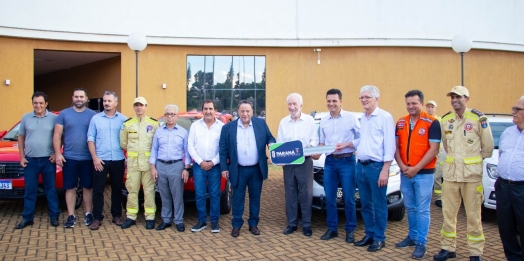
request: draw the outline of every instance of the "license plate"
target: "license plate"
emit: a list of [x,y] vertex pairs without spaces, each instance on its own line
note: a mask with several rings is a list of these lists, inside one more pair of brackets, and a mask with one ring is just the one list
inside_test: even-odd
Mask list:
[[0,189],[9,190],[13,189],[12,188],[12,181],[8,180],[0,180]]

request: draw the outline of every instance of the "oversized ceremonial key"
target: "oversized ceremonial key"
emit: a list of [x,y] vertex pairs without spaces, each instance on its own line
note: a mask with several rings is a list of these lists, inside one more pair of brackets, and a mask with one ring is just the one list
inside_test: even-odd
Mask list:
[[335,146],[325,146],[311,147],[303,148],[301,142],[297,140],[292,141],[281,143],[275,143],[270,146],[270,157],[273,164],[282,165],[298,164],[302,164],[305,160],[305,156],[309,155],[327,153],[333,152],[335,150]]

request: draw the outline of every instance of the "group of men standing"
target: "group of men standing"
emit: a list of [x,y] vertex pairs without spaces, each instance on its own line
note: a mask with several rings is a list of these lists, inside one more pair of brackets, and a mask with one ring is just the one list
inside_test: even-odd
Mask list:
[[[463,201],[467,216],[467,237],[470,260],[481,260],[485,240],[481,220],[481,205],[483,201],[482,174],[483,159],[491,157],[494,144],[489,122],[481,112],[467,108],[470,95],[466,87],[456,86],[447,94],[454,109],[440,118],[435,115],[437,103],[429,100],[424,113],[424,94],[419,90],[412,90],[406,93],[405,102],[408,115],[399,119],[395,126],[391,115],[378,107],[379,91],[375,86],[363,86],[360,92],[360,99],[364,112],[360,121],[350,113],[341,109],[342,93],[337,89],[331,89],[326,94],[327,106],[330,114],[320,119],[319,139],[314,131],[315,123],[311,117],[301,113],[302,97],[295,93],[288,95],[287,102],[290,115],[281,120],[277,142],[300,140],[304,147],[319,145],[335,145],[335,151],[326,155],[323,180],[326,199],[327,224],[328,229],[321,239],[328,240],[338,236],[337,189],[341,184],[346,220],[345,228],[346,232],[345,241],[361,247],[368,246],[368,251],[375,252],[385,247],[385,233],[387,221],[387,205],[386,192],[390,165],[393,159],[397,160],[401,173],[401,187],[409,223],[409,233],[405,239],[395,244],[397,248],[415,247],[411,257],[415,259],[422,259],[426,253],[427,236],[430,225],[430,209],[433,187],[437,195],[436,205],[443,208],[441,251],[432,258],[441,261],[456,257],[456,221],[459,207]],[[501,177],[496,182],[499,227],[507,258],[511,260],[521,260],[524,251],[518,237],[522,238],[523,224],[522,192],[524,167],[521,163],[524,150],[518,148],[524,141],[522,134],[524,123],[524,95],[512,110],[516,127],[508,128],[501,137],[500,158]],[[318,159],[320,155],[311,155],[300,165],[284,166],[284,183],[288,225],[282,233],[289,234],[297,230],[297,204],[301,207],[303,233],[307,236],[313,235],[310,227],[312,188],[312,159]],[[365,237],[356,243],[353,234],[356,225],[355,202],[355,185],[358,185],[365,230]],[[447,153],[444,162],[439,161],[442,150]],[[354,155],[358,150],[358,161]]]
[[[74,227],[76,220],[74,213],[77,185],[82,185],[86,225],[93,230],[98,230],[103,219],[103,194],[108,173],[111,185],[111,221],[125,229],[135,225],[139,208],[138,192],[142,184],[145,198],[146,229],[153,229],[156,209],[154,187],[157,182],[162,202],[162,223],[155,229],[162,230],[174,223],[178,231],[184,231],[183,216],[183,189],[192,159],[199,221],[191,230],[197,232],[207,228],[206,190],[210,197],[210,220],[212,232],[219,232],[220,194],[221,176],[230,180],[232,188],[232,237],[238,237],[242,226],[246,188],[249,192],[249,231],[255,235],[261,234],[258,228],[262,185],[268,174],[266,147],[276,142],[299,140],[304,147],[332,145],[336,150],[326,155],[324,177],[328,229],[320,239],[329,240],[338,236],[337,190],[339,182],[342,187],[346,220],[346,241],[374,253],[384,247],[387,221],[387,202],[386,195],[390,165],[395,158],[401,171],[401,187],[409,223],[409,236],[396,244],[396,248],[415,247],[411,258],[422,259],[426,253],[427,236],[430,223],[430,205],[436,170],[441,166],[445,185],[441,188],[442,201],[436,204],[443,208],[442,250],[433,259],[441,261],[456,257],[456,220],[460,203],[464,202],[468,222],[467,237],[470,260],[481,260],[485,238],[482,229],[480,210],[483,199],[482,180],[482,160],[491,156],[494,146],[489,122],[481,112],[467,108],[470,93],[464,86],[456,86],[448,93],[453,109],[438,120],[434,113],[435,102],[429,101],[424,113],[424,94],[416,89],[406,93],[405,102],[408,115],[394,123],[392,115],[378,107],[380,93],[377,87],[368,85],[361,88],[359,97],[364,112],[360,120],[351,113],[342,110],[342,92],[337,89],[327,90],[326,97],[329,114],[321,119],[318,132],[312,117],[302,113],[303,100],[301,94],[293,93],[286,98],[289,115],[281,120],[276,141],[263,119],[253,118],[253,105],[246,101],[239,101],[238,119],[225,125],[215,118],[215,104],[211,99],[202,104],[203,118],[193,123],[189,132],[177,124],[178,109],[177,105],[167,105],[164,110],[165,125],[160,126],[157,120],[145,115],[148,101],[138,96],[132,105],[137,115],[129,119],[116,110],[118,96],[113,92],[105,92],[103,98],[104,111],[98,114],[86,108],[87,94],[84,89],[74,89],[73,106],[56,115],[47,111],[47,95],[36,91],[32,97],[34,111],[23,116],[19,133],[20,164],[24,167],[26,187],[22,222],[14,228],[20,229],[33,224],[38,176],[42,174],[49,207],[50,224],[58,227],[58,200],[54,186],[56,165],[63,168],[68,217],[64,227]],[[524,95],[511,110],[517,125],[506,130],[500,138],[500,175],[496,184],[498,204],[499,229],[508,260],[521,260],[523,251],[521,239],[524,232],[522,198],[524,177],[523,154]],[[312,159],[319,159],[320,155],[307,155],[303,164],[283,166],[287,223],[283,234],[290,234],[297,230],[299,202],[304,236],[312,236],[311,217],[313,170]],[[355,191],[358,184],[365,230],[365,237],[355,243],[354,232],[356,226]],[[128,153],[126,187],[129,192],[126,221],[121,218],[121,189],[125,165],[123,148]],[[440,143],[447,154],[442,165],[437,162]]]
[[[336,150],[326,155],[324,167],[324,187],[326,199],[327,224],[328,228],[320,240],[329,240],[338,236],[338,224],[337,193],[339,184],[341,185],[346,219],[345,227],[346,233],[345,241],[360,247],[368,246],[368,251],[373,252],[380,250],[385,246],[385,234],[387,219],[387,206],[386,193],[389,174],[389,168],[395,153],[395,138],[394,123],[391,114],[379,108],[378,103],[380,93],[377,87],[368,85],[361,88],[359,97],[364,111],[360,121],[352,113],[342,110],[342,92],[337,89],[329,89],[326,94],[326,100],[329,113],[321,119],[318,134],[313,118],[301,112],[303,104],[302,97],[296,93],[290,94],[287,98],[288,109],[291,114],[280,121],[277,141],[282,142],[296,140],[301,141],[304,147],[329,145],[334,146]],[[310,226],[311,219],[313,174],[312,165],[312,159],[319,159],[321,154],[306,156],[305,162],[299,165],[284,166],[284,181],[287,219],[289,224],[282,233],[289,234],[297,230],[297,204],[301,206],[303,234],[310,237],[312,233]],[[363,217],[365,225],[365,237],[359,241],[355,242],[354,233],[356,226],[356,213],[355,194],[357,183],[359,190]],[[358,162],[355,154],[358,150]]]
[[[209,190],[211,232],[215,233],[221,231],[218,224],[220,213],[220,189],[222,177],[229,178],[233,189],[233,236],[237,236],[243,223],[242,218],[246,186],[249,190],[250,204],[249,230],[256,235],[260,234],[258,227],[262,181],[267,178],[267,159],[264,146],[275,142],[264,119],[253,118],[253,107],[248,101],[241,101],[238,108],[239,119],[225,126],[215,116],[216,110],[214,101],[208,100],[202,104],[203,118],[194,122],[189,132],[176,123],[178,118],[178,106],[168,104],[164,110],[165,124],[161,126],[156,119],[146,116],[147,102],[143,96],[134,99],[133,106],[136,116],[128,118],[116,110],[118,95],[113,92],[105,92],[103,96],[104,111],[97,114],[87,107],[87,91],[78,87],[73,94],[73,106],[64,110],[57,116],[47,110],[47,95],[41,92],[35,92],[32,97],[34,111],[23,116],[19,133],[20,164],[24,169],[26,186],[24,201],[23,220],[14,228],[21,229],[33,224],[38,176],[42,174],[50,212],[50,222],[54,227],[59,225],[58,199],[55,186],[56,166],[62,167],[68,217],[64,224],[66,228],[73,228],[78,220],[75,215],[76,187],[82,186],[85,215],[84,222],[92,230],[98,230],[103,221],[104,191],[108,174],[111,187],[111,206],[112,222],[124,229],[135,225],[139,208],[138,194],[142,186],[144,193],[145,229],[155,229],[155,184],[157,184],[162,201],[162,222],[155,230],[164,230],[173,223],[180,232],[186,231],[183,221],[184,207],[183,200],[184,184],[189,178],[189,169],[193,160],[196,200],[198,212],[198,222],[191,230],[195,232],[207,228],[206,195]],[[122,219],[121,192],[126,165],[124,150],[127,154],[127,172],[125,185],[129,193],[127,203],[127,219]]]

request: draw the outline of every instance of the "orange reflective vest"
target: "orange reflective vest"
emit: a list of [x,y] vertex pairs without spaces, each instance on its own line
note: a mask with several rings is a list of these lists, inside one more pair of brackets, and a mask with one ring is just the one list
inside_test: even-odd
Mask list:
[[[437,119],[425,112],[421,112],[419,120],[415,124],[415,125],[412,131],[410,127],[410,115],[405,116],[398,121],[396,127],[396,133],[399,143],[400,150],[399,153],[404,164],[408,166],[414,166],[419,163],[430,148],[429,135],[429,131],[431,124]],[[422,169],[434,169],[436,166],[436,156],[430,163]]]

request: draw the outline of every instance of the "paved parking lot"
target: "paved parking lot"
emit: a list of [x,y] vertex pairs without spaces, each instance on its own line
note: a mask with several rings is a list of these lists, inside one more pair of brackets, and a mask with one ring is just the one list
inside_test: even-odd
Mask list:
[[[247,221],[238,238],[231,238],[230,215],[222,216],[220,222],[221,232],[214,234],[208,229],[195,233],[190,232],[190,228],[197,222],[195,205],[186,205],[185,218],[186,232],[180,233],[171,227],[164,231],[146,230],[143,214],[139,218],[136,227],[124,230],[111,224],[111,215],[109,209],[109,189],[106,190],[105,218],[99,231],[91,231],[85,226],[81,217],[74,229],[66,229],[62,226],[54,227],[49,225],[45,200],[40,200],[36,211],[35,224],[22,230],[15,230],[14,226],[21,220],[22,201],[0,201],[0,260],[182,260],[362,260],[410,260],[412,249],[395,249],[394,244],[407,236],[407,218],[400,222],[388,222],[386,248],[376,253],[368,253],[365,248],[358,248],[344,242],[343,215],[340,215],[339,233],[341,237],[322,242],[319,238],[326,230],[325,213],[314,211],[312,223],[313,235],[310,239],[302,235],[300,226],[298,231],[288,236],[281,234],[286,225],[281,168],[271,166],[269,178],[264,184],[259,228],[262,234],[254,237],[247,229]],[[496,218],[492,212],[489,220],[483,222],[486,239],[486,246],[484,250],[484,260],[505,260],[497,228]],[[424,260],[432,260],[432,256],[440,250],[440,231],[442,220],[440,209],[432,205],[431,215],[432,221],[428,242],[428,252]],[[457,230],[457,260],[468,260],[465,213],[462,208],[459,214]],[[364,236],[362,220],[359,216],[355,236],[358,240]],[[63,209],[60,219],[61,225],[67,217],[67,211]],[[162,221],[157,214],[157,225]],[[84,210],[79,209],[79,215]]]

